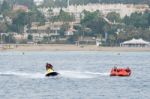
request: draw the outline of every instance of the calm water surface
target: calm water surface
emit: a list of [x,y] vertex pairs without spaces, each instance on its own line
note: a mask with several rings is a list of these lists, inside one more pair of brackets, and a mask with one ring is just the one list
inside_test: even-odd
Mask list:
[[[77,52],[72,51],[70,52],[61,51],[63,52],[23,52],[7,52],[0,52],[0,99],[150,99],[150,94],[149,96],[150,90],[150,52],[81,52],[83,51]],[[110,71],[113,66],[124,67],[130,67],[132,70],[132,75],[129,77],[110,77],[109,74]],[[54,65],[54,69],[60,73],[60,76],[48,78],[44,77],[45,71],[45,62],[49,62]]]

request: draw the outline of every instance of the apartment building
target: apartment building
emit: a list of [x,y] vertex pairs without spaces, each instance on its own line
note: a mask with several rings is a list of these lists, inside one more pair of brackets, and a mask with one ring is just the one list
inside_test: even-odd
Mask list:
[[[141,13],[147,10],[149,10],[149,6],[146,4],[88,4],[86,5],[71,5],[66,8],[61,8],[59,7],[55,8],[51,8],[53,11],[54,15],[58,15],[61,9],[62,9],[67,12],[74,14],[76,18],[79,18],[81,13],[85,10],[92,12],[98,10],[104,15],[106,15],[111,12],[115,12],[120,14],[121,18],[122,18],[127,15],[128,16],[132,15],[130,14],[136,12],[141,12]],[[49,14],[48,9],[50,8],[39,8],[39,10],[43,13],[44,13],[45,16],[49,16]]]

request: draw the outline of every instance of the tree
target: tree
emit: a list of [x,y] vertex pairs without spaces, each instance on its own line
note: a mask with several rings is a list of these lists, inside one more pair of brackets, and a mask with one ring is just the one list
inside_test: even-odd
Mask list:
[[0,23],[0,32],[3,33],[7,32],[8,28],[6,24],[4,23]]
[[22,33],[24,29],[24,26],[27,25],[27,13],[23,12],[22,12],[20,13],[19,13],[17,17],[13,19],[12,26],[13,31],[20,33]]
[[13,35],[11,34],[6,34],[8,35],[3,34],[2,36],[3,40],[3,42],[8,43],[15,43],[16,41]]
[[28,35],[28,40],[31,41],[33,40],[33,36],[32,35]]
[[11,8],[9,4],[6,0],[4,0],[1,6],[1,10],[0,10],[2,13],[6,13],[6,12],[10,11]]
[[70,36],[69,38],[68,36],[67,43],[71,44],[74,44],[76,40],[75,36]]
[[129,22],[131,22],[129,24],[134,26],[138,28],[140,27],[143,28],[147,28],[148,26],[148,19],[147,21],[148,17],[147,19],[148,16],[145,14],[134,12],[136,13],[133,13],[131,14]]
[[116,43],[116,39],[115,35],[111,34],[108,36],[108,44],[112,46],[114,46]]
[[36,14],[36,22],[40,22],[40,25],[44,25],[46,20],[44,15],[39,11],[37,10],[35,14]]
[[60,36],[64,37],[64,34],[70,27],[69,23],[64,23],[61,27],[60,32],[59,30]]
[[123,19],[123,22],[127,25],[131,24],[130,23],[130,17],[129,16],[125,16]]
[[120,14],[115,12],[111,12],[109,13],[108,13],[106,17],[108,17],[106,18],[112,22],[120,22],[121,21]]
[[107,26],[105,25],[108,25],[103,18],[99,12],[99,11],[92,12],[84,11],[84,17],[81,21],[81,25],[87,27],[85,28],[90,28],[93,34],[94,35],[98,35],[100,32],[101,34],[104,33],[105,29],[103,28]]
[[52,20],[64,22],[70,22],[75,20],[75,18],[72,14],[71,16],[70,13],[66,12],[61,9],[58,16],[53,17]]
[[148,19],[148,24],[150,27],[150,12],[148,12],[147,21]]

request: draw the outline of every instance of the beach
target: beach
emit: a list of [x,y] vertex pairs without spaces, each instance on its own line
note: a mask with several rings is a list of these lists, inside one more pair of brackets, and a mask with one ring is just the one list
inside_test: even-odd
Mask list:
[[18,45],[14,44],[8,44],[10,45],[6,44],[8,45],[1,45],[0,50],[3,51],[117,51],[115,52],[120,51],[132,51],[130,52],[137,51],[148,51],[146,52],[150,51],[150,47],[105,47],[93,45],[79,45],[81,46],[66,44],[16,44]]

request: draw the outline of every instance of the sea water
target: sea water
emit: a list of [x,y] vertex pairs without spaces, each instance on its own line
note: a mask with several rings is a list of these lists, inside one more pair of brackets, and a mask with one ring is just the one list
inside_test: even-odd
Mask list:
[[[8,52],[0,52],[0,99],[150,99],[150,74],[149,76],[150,70],[150,52],[104,52],[94,51],[96,52],[89,51],[83,52],[85,51],[63,51],[41,52]],[[115,66],[120,67],[131,67],[132,73],[130,77],[111,77],[109,76],[111,68]],[[51,63],[54,67],[55,71],[59,72],[61,74],[56,77],[45,77],[45,65],[47,62]]]

